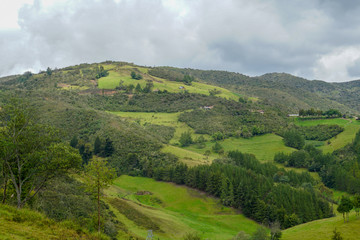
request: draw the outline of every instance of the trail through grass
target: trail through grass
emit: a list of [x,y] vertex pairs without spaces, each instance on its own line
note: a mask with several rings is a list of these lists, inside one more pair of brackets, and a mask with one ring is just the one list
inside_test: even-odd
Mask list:
[[[154,232],[155,238],[166,239],[181,239],[187,232],[198,232],[204,239],[207,238],[214,240],[219,239],[230,239],[240,231],[244,231],[248,233],[253,233],[256,229],[258,225],[254,222],[237,213],[231,208],[224,207],[220,204],[218,199],[211,198],[200,192],[183,186],[179,186],[171,183],[159,182],[152,179],[139,177],[132,177],[124,175],[115,180],[113,187],[109,189],[107,193],[109,198],[113,198],[126,195],[126,201],[129,207],[135,211],[138,211],[150,218],[153,222],[160,226],[160,230]],[[146,229],[138,226],[132,221],[123,217],[124,222],[129,230],[136,232],[142,237],[146,238]],[[139,191],[148,191],[152,195],[135,195]],[[118,211],[116,215],[122,215]]]

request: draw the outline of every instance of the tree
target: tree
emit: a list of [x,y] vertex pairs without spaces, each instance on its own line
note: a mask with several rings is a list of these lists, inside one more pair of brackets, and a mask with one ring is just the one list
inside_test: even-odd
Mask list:
[[187,132],[183,132],[180,137],[179,141],[181,146],[184,147],[188,146],[193,143],[193,138],[192,140],[191,134],[188,130]]
[[85,174],[86,182],[88,189],[88,191],[92,192],[95,196],[97,200],[97,213],[98,227],[98,231],[100,234],[101,226],[100,217],[101,213],[100,204],[100,199],[102,191],[109,186],[112,182],[116,175],[114,169],[108,168],[106,160],[97,157],[93,157],[93,158],[85,168]]
[[109,138],[106,138],[105,142],[104,151],[103,149],[103,154],[101,154],[105,157],[108,157],[112,155],[114,151],[114,148],[112,142]]
[[213,145],[212,150],[216,153],[222,153],[223,152],[223,148],[221,144],[217,142],[216,142],[214,146]]
[[356,213],[356,216],[359,216],[360,206],[360,194],[356,194],[354,197],[353,201],[353,205]]
[[292,147],[297,149],[301,149],[303,148],[305,144],[305,140],[301,133],[295,130],[290,130],[286,132],[285,131],[283,138],[284,136],[284,142],[286,146]]
[[233,240],[249,240],[251,239],[250,235],[245,233],[244,231],[239,231],[241,232],[238,232],[236,236],[231,239]]
[[76,169],[80,167],[81,163],[81,159],[77,150],[59,141],[58,132],[53,128],[39,124],[34,119],[33,115],[31,115],[34,111],[28,109],[26,105],[17,100],[13,100],[10,104],[6,105],[1,112],[1,121],[4,127],[0,129],[0,158],[2,161],[6,175],[15,189],[17,200],[17,207],[21,208],[41,190],[46,184],[51,179],[67,173],[72,169]]
[[100,153],[101,153],[102,149],[102,143],[99,137],[97,136],[94,143],[94,154],[97,155]]
[[50,76],[52,75],[52,70],[49,66],[46,71],[47,75]]
[[342,238],[341,233],[336,230],[336,227],[333,232],[333,236],[332,236],[331,240],[343,240],[343,236]]
[[351,200],[348,197],[342,196],[340,203],[337,209],[338,212],[343,214],[344,222],[345,223],[347,216],[347,221],[349,221],[349,213],[352,209],[353,208],[353,204]]
[[136,79],[136,74],[133,70],[131,73],[131,77],[132,79]]
[[70,146],[74,148],[76,148],[78,144],[78,139],[76,135],[74,135],[70,142]]
[[271,229],[270,238],[272,240],[277,240],[281,239],[282,233],[280,227],[280,223],[278,222],[273,222],[275,223],[270,224],[270,231]]
[[135,92],[138,93],[139,93],[143,90],[142,89],[139,83],[138,83],[135,88]]
[[251,239],[254,240],[269,240],[269,237],[265,227],[259,227],[254,234]]

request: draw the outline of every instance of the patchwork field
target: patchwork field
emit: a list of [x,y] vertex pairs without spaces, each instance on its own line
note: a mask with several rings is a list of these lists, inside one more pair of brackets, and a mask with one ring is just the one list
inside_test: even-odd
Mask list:
[[[223,141],[218,141],[223,147],[225,151],[238,150],[244,153],[249,153],[253,154],[261,161],[273,161],[273,156],[274,158],[275,153],[280,152],[289,153],[295,150],[289,147],[286,147],[283,142],[281,137],[277,135],[273,134],[265,134],[267,135],[257,136],[248,139],[240,138],[230,138]],[[195,144],[185,148],[186,149],[195,152],[203,154],[207,150],[211,150],[215,143],[213,142],[206,142],[206,147],[202,149],[198,149]],[[210,156],[217,157],[220,156],[212,152]]]
[[[110,112],[116,115],[130,120],[139,122],[141,125],[148,124],[154,124],[167,126],[174,127],[175,129],[174,137],[173,138],[170,142],[172,144],[177,144],[179,141],[181,134],[187,131],[189,131],[193,134],[194,138],[199,136],[199,134],[195,134],[193,129],[191,128],[186,124],[178,121],[178,117],[181,113],[182,112],[174,113],[166,113],[132,112]],[[205,136],[205,138],[207,137],[209,136]]]
[[[151,76],[152,75],[147,74],[147,68],[135,68],[131,66],[125,66],[114,69],[108,66],[109,72],[109,76],[98,79],[98,87],[101,89],[115,89],[122,82],[123,85],[128,85],[132,84],[135,85],[140,84],[141,88],[145,87],[147,80],[151,80],[154,85],[154,89],[161,90],[161,91],[166,90],[170,92],[181,92],[185,90],[179,87],[184,87],[188,92],[209,95],[209,90],[212,90],[216,89],[222,91],[217,96],[237,101],[239,99],[240,95],[232,92],[224,88],[219,87],[215,87],[211,85],[206,84],[197,82],[193,82],[191,86],[187,86],[180,82],[176,82]],[[139,80],[135,80],[130,77],[131,71],[135,71],[133,70],[142,72],[143,79]],[[254,98],[251,98],[253,101],[258,100]]]
[[[254,222],[246,218],[232,209],[222,206],[217,199],[211,198],[200,192],[183,186],[179,186],[171,183],[159,182],[152,179],[139,177],[132,177],[124,175],[115,180],[114,184],[107,192],[108,197],[107,200],[110,204],[114,212],[125,225],[129,232],[142,239],[146,238],[148,228],[158,229],[153,231],[155,239],[182,239],[185,234],[195,232],[199,233],[204,239],[208,238],[214,240],[230,239],[240,231],[244,231],[248,233],[253,233],[259,225]],[[123,234],[120,239],[128,239],[129,234]],[[125,197],[122,200],[118,197]],[[141,196],[139,191],[142,191]]]

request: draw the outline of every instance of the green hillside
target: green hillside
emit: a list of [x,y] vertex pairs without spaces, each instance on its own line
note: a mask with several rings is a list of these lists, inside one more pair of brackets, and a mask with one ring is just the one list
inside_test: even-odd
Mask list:
[[[108,197],[106,201],[116,210],[117,209],[116,213],[126,226],[131,233],[144,239],[147,237],[147,230],[146,225],[158,229],[153,231],[155,237],[162,239],[182,239],[186,233],[198,232],[203,238],[218,239],[229,239],[236,235],[241,230],[249,233],[253,233],[259,225],[240,214],[230,208],[223,207],[218,200],[207,196],[203,193],[186,187],[174,185],[170,183],[158,182],[148,178],[132,177],[123,175],[114,182],[114,186],[108,190]],[[131,211],[140,212],[148,222],[141,222],[131,217]],[[141,191],[146,193],[140,196]],[[125,206],[120,203],[125,201]],[[122,196],[126,196],[122,199],[118,199]],[[128,211],[124,210],[126,205]]]
[[[84,229],[70,221],[58,223],[37,212],[26,209],[19,210],[13,207],[1,204],[0,205],[0,239],[24,240],[29,239],[39,240],[44,239],[74,239],[93,240],[98,239],[97,234],[90,234]],[[105,236],[102,236],[101,239],[110,239]]]

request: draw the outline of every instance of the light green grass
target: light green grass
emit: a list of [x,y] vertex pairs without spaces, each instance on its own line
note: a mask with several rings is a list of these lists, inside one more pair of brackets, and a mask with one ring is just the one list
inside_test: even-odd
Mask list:
[[340,118],[330,119],[324,119],[306,120],[301,120],[298,118],[296,118],[294,122],[296,125],[301,126],[314,126],[322,124],[323,125],[331,125],[335,124],[340,126],[344,126],[349,123],[349,120]]
[[[98,79],[98,87],[101,89],[115,89],[119,84],[121,80],[124,85],[128,85],[132,84],[135,86],[139,83],[143,89],[146,84],[146,80],[152,80],[154,85],[154,89],[161,90],[166,90],[170,92],[183,92],[184,90],[179,88],[182,86],[190,93],[195,93],[209,95],[209,90],[213,90],[216,89],[221,91],[221,93],[216,95],[216,96],[234,100],[238,101],[240,95],[232,92],[224,88],[214,86],[202,83],[197,82],[193,82],[191,86],[187,86],[180,82],[171,81],[151,76],[147,74],[147,69],[139,67],[122,67],[117,70],[118,71],[112,70],[109,71],[109,76]],[[139,80],[135,80],[130,77],[130,73],[136,68],[143,73],[143,79]],[[251,99],[255,101],[257,99]]]
[[328,141],[321,147],[320,148],[323,152],[328,153],[333,152],[333,151],[343,147],[352,142],[355,137],[356,133],[360,130],[360,122],[358,121],[350,121],[345,125],[344,126],[344,131],[339,134],[336,136],[330,139],[330,144],[327,143]]
[[315,221],[303,224],[287,229],[283,233],[282,240],[330,240],[333,234],[333,230],[336,228],[341,234],[344,238],[344,240],[360,240],[360,217],[356,217],[353,211],[350,216],[350,222],[346,223],[343,222],[342,215],[338,214],[336,217],[325,219]]
[[163,152],[167,153],[171,153],[175,155],[179,158],[180,161],[185,163],[189,166],[193,166],[201,164],[208,164],[212,162],[215,158],[215,156],[209,156],[207,157],[200,153],[193,151],[192,151],[178,147],[169,145],[165,145],[161,150]]
[[[170,141],[171,144],[178,144],[181,134],[187,131],[191,132],[194,138],[200,136],[199,134],[195,134],[193,129],[189,127],[186,123],[180,122],[179,123],[178,118],[181,112],[173,113],[162,113],[142,112],[110,112],[116,115],[130,120],[139,122],[141,125],[148,124],[154,124],[167,126],[174,127],[175,129],[174,137]],[[205,138],[209,138],[209,137],[205,135]]]
[[[240,138],[230,138],[223,141],[218,141],[223,147],[225,151],[239,150],[240,152],[253,154],[261,161],[272,162],[274,157],[275,153],[279,152],[290,153],[296,149],[290,148],[285,146],[281,137],[274,134],[265,134],[267,135],[257,136],[248,139]],[[205,148],[199,149],[194,145],[185,148],[185,149],[199,153],[203,154],[207,150],[211,150],[215,142],[207,142]],[[211,156],[215,157],[220,156],[212,152]]]
[[[107,193],[111,197],[123,196],[127,194],[126,198],[130,200],[129,203],[133,207],[149,217],[158,224],[163,232],[154,232],[155,238],[166,239],[181,239],[187,232],[197,232],[201,234],[204,239],[207,238],[214,240],[219,239],[230,239],[240,231],[244,231],[248,233],[253,233],[258,226],[256,223],[235,212],[235,210],[221,206],[219,200],[208,197],[203,193],[183,186],[179,186],[171,183],[157,182],[153,179],[138,177],[122,176],[114,181],[114,186]],[[140,198],[132,194],[142,190],[149,191],[154,194],[150,196],[160,199],[162,203],[159,205],[150,204],[145,196]],[[145,238],[147,234],[145,230],[130,224],[129,220],[124,222],[130,231],[134,231]]]

